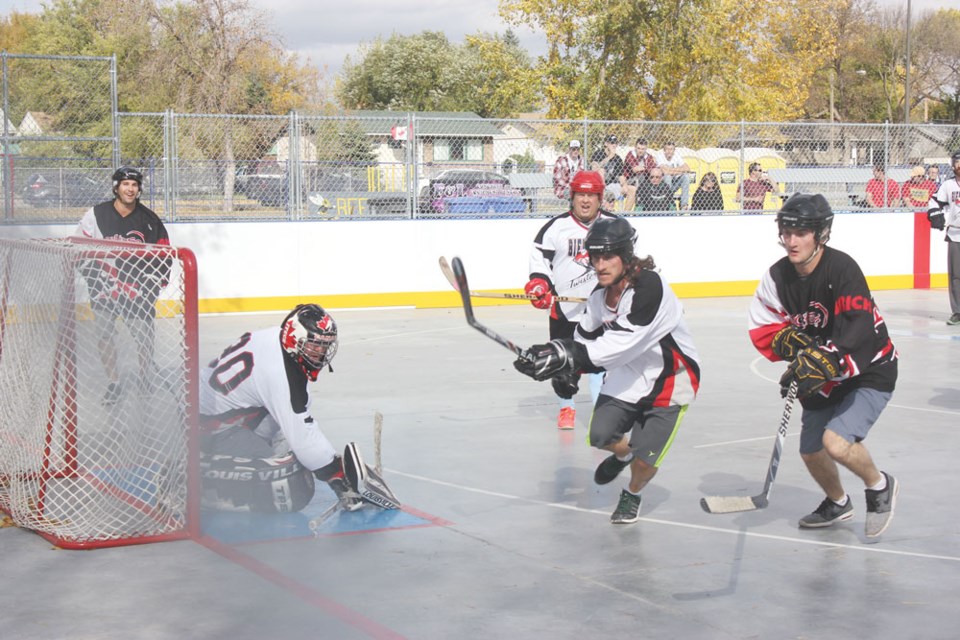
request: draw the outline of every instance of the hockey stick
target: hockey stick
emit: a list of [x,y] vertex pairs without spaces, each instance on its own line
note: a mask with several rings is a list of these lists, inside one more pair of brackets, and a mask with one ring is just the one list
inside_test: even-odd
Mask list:
[[774,447],[768,469],[763,491],[754,497],[740,496],[712,496],[701,498],[700,503],[702,508],[709,513],[731,513],[761,509],[768,506],[772,488],[778,469],[784,441],[791,415],[792,409],[797,393],[797,383],[795,379],[789,387]]
[[453,257],[452,272],[454,276],[454,288],[460,293],[467,322],[472,327],[484,334],[491,339],[512,351],[519,357],[527,360],[531,359],[527,351],[478,322],[474,316],[466,274],[462,262],[458,257]]
[[[536,300],[535,296],[527,294],[503,293],[483,293],[470,291],[469,296],[474,297],[525,300]],[[453,271],[444,256],[439,257],[439,265],[442,272],[448,281],[455,290],[460,290]],[[585,302],[586,298],[563,296],[554,296],[554,299],[560,302]]]

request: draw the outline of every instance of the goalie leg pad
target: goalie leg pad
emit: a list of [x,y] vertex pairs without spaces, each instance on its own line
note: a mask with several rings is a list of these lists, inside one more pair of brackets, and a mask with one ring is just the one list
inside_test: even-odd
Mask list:
[[201,470],[203,487],[202,506],[208,509],[265,513],[279,513],[300,511],[312,500],[315,488],[313,475],[301,465],[292,453],[269,458],[247,458],[201,453]]

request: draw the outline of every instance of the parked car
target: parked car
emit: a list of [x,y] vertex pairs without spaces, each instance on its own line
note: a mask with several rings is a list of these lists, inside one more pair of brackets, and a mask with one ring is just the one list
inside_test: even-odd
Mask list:
[[92,206],[110,198],[110,184],[93,178],[86,174],[70,172],[56,172],[45,175],[37,173],[30,175],[22,191],[22,196],[25,202],[36,207],[81,207]]
[[258,161],[246,170],[243,180],[243,191],[246,196],[268,206],[285,206],[288,201],[289,185],[289,177],[287,164],[275,161]]
[[461,208],[463,213],[479,213],[491,208],[495,210],[504,202],[512,209],[522,210],[523,203],[521,191],[510,186],[509,178],[498,173],[480,170],[463,169],[444,170],[421,189],[419,196],[419,208],[422,213],[457,213],[456,209]]

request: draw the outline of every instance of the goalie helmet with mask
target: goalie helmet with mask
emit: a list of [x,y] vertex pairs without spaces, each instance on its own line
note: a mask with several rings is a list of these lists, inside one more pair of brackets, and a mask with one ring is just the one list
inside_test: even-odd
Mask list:
[[826,244],[829,239],[834,215],[830,206],[825,197],[819,194],[794,193],[783,205],[777,215],[778,235],[782,236],[784,228],[803,229],[812,229],[815,234],[815,240],[818,246]]
[[281,325],[280,342],[285,354],[294,360],[301,368],[309,380],[316,381],[319,371],[325,366],[329,367],[338,349],[338,334],[336,324],[333,319],[323,308],[316,304],[299,305],[290,312]]

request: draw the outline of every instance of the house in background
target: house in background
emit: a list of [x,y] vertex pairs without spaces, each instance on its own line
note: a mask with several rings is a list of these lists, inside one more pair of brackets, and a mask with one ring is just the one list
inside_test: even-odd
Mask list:
[[28,111],[24,116],[18,129],[18,133],[21,137],[50,135],[52,133],[55,120],[53,116],[44,112],[32,112]]

